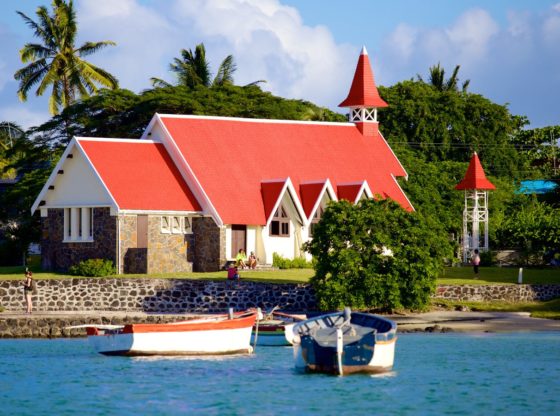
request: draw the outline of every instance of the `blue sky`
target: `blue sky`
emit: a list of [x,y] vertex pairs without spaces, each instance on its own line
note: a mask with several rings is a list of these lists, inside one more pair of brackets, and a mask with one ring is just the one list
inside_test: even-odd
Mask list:
[[[197,43],[204,42],[213,69],[229,54],[233,54],[237,63],[236,83],[242,84],[261,79],[267,80],[263,88],[281,96],[305,99],[333,109],[346,96],[361,47],[365,45],[368,50],[378,84],[389,86],[420,74],[426,77],[430,66],[440,62],[449,74],[456,65],[461,65],[460,80],[471,79],[469,91],[481,94],[499,104],[507,104],[513,114],[526,115],[534,128],[560,123],[560,0],[424,0],[355,0],[351,1],[315,0],[75,0],[80,31],[79,45],[84,41],[113,40],[118,44],[93,55],[90,60],[117,76],[122,87],[138,92],[150,87],[149,78],[153,76],[173,80],[167,66],[182,48],[193,48]],[[1,0],[0,5],[0,121],[14,121],[26,127],[48,120],[47,99],[31,95],[27,103],[21,103],[16,96],[17,86],[12,74],[21,67],[17,53],[24,43],[34,41],[32,34],[15,11],[21,10],[33,19],[38,5],[50,5],[50,0]]]

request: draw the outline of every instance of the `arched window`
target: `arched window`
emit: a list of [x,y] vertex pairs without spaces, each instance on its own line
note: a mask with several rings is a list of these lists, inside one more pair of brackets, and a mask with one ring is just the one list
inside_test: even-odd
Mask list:
[[270,236],[277,236],[288,237],[290,234],[289,219],[285,209],[281,204],[278,209],[277,209],[271,222],[270,229]]

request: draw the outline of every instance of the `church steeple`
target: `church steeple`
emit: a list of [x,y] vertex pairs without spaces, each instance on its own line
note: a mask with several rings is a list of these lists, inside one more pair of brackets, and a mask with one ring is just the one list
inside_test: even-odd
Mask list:
[[339,107],[346,107],[350,108],[350,121],[354,122],[364,136],[377,136],[378,132],[377,112],[377,108],[387,107],[388,105],[380,96],[376,86],[367,51],[364,45],[361,51],[352,83],[349,93],[346,99],[339,104]]

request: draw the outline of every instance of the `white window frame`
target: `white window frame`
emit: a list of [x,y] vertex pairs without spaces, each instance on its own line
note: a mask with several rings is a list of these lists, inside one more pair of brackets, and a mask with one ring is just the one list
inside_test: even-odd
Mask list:
[[94,240],[93,236],[94,222],[94,211],[92,207],[71,207],[63,209],[63,243],[78,242],[93,242]]
[[161,218],[161,228],[160,230],[162,234],[192,234],[192,221],[189,217],[172,215],[163,215]]
[[166,234],[171,234],[171,221],[169,216],[162,216],[161,219],[161,233]]

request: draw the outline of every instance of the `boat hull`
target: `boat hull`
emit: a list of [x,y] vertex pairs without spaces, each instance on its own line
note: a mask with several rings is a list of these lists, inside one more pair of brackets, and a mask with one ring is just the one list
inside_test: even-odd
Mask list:
[[291,332],[294,324],[276,325],[269,326],[260,324],[258,328],[258,334],[254,326],[251,337],[251,342],[254,346],[255,339],[256,337],[256,345],[261,346],[288,346],[292,345],[291,338],[292,340]]
[[143,356],[167,355],[171,356],[186,355],[190,356],[209,355],[247,354],[252,352],[250,340],[252,327],[257,315],[252,315],[245,318],[216,321],[188,322],[173,324],[135,324],[123,326],[122,330],[100,332],[93,329],[88,331],[88,339],[95,351],[105,355]]
[[[374,347],[374,353],[370,360],[364,363],[343,364],[342,369],[343,375],[360,373],[371,374],[377,374],[391,371],[393,367],[396,341],[396,337],[392,341],[384,342],[377,342]],[[309,348],[302,348],[302,344],[294,344],[293,348],[295,367],[297,371],[302,372],[334,374],[339,374],[339,369],[336,360],[336,352],[330,352],[331,361],[326,360],[321,362],[309,361]],[[343,359],[346,353],[346,350],[343,354]]]
[[343,375],[358,373],[369,373],[374,374],[387,372],[392,370],[394,361],[396,340],[396,324],[388,319],[374,315],[348,311],[344,313],[335,313],[316,317],[295,325],[293,330],[294,336],[293,352],[295,368],[299,371],[325,373]]

